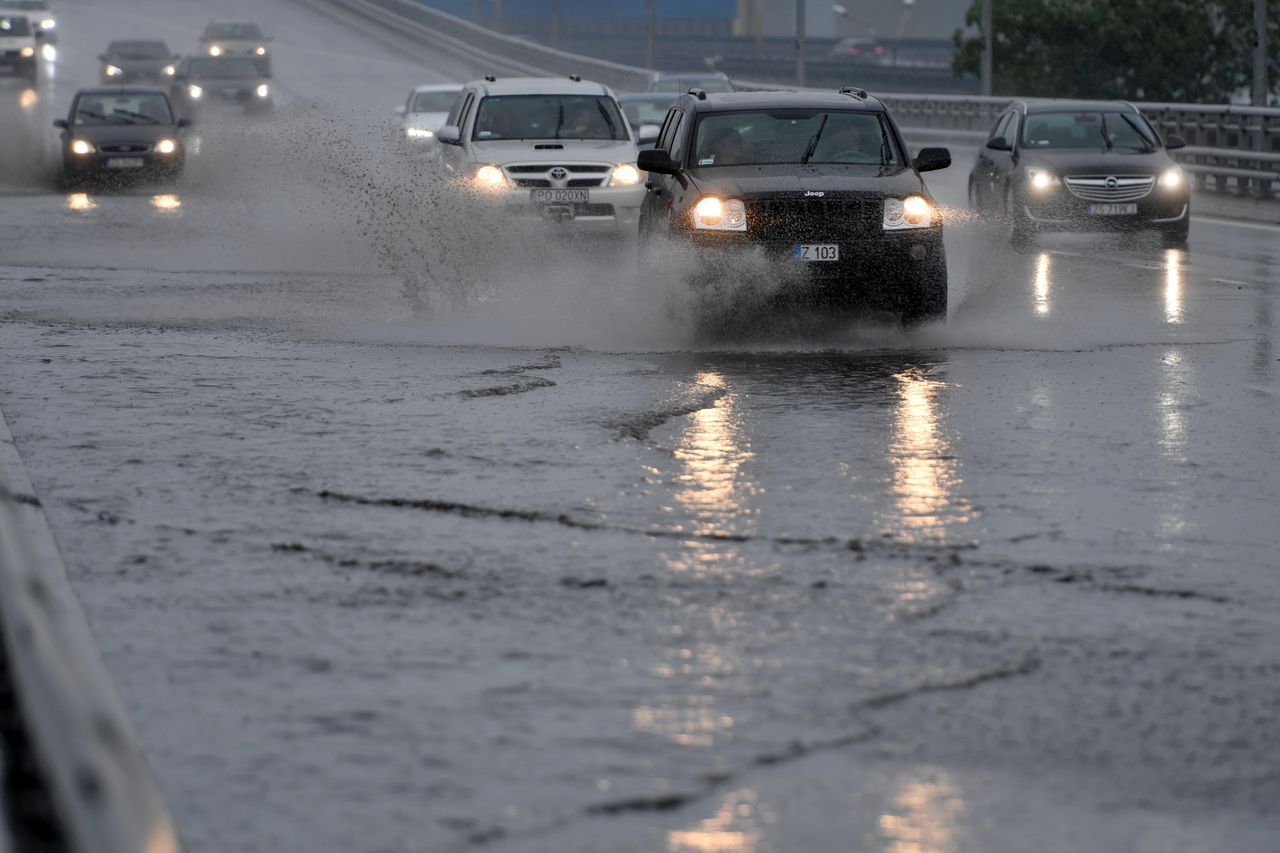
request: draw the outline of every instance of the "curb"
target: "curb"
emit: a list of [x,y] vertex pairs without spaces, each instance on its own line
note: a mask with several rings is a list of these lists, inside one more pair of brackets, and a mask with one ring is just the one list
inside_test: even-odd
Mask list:
[[70,853],[179,853],[181,847],[169,813],[100,655],[80,602],[70,585],[63,560],[3,416],[0,411],[0,639],[6,652],[21,721]]

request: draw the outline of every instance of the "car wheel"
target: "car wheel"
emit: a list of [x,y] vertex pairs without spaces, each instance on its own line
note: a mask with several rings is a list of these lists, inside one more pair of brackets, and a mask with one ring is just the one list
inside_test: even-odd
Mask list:
[[1189,214],[1183,221],[1162,228],[1160,232],[1161,241],[1164,246],[1170,248],[1181,248],[1187,245],[1189,237]]
[[948,282],[945,256],[939,246],[937,259],[929,263],[904,290],[906,300],[901,309],[901,322],[906,327],[914,327],[933,322],[945,321],[947,316]]
[[1034,241],[1035,227],[1028,219],[1024,211],[1022,211],[1010,192],[1006,197],[1004,217],[1008,241],[1013,248],[1026,248]]

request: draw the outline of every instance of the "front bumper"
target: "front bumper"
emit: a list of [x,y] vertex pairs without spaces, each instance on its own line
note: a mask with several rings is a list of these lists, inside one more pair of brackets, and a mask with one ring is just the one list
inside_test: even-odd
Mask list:
[[561,228],[584,232],[614,232],[626,234],[638,232],[639,211],[646,192],[642,184],[634,187],[587,187],[588,198],[587,202],[533,202],[533,188],[512,188],[489,193],[477,190],[483,201],[501,208],[506,215],[526,221],[542,221]]
[[1038,230],[1087,231],[1134,231],[1165,227],[1185,221],[1189,213],[1189,192],[1185,189],[1169,192],[1156,187],[1149,195],[1132,203],[1135,212],[1118,214],[1100,212],[1108,202],[1093,202],[1078,198],[1063,188],[1056,188],[1043,195],[1024,193],[1020,201],[1024,215]]
[[38,67],[38,58],[34,55],[30,57],[22,57],[16,50],[0,56],[0,77],[35,77]]
[[197,99],[186,98],[185,102],[188,113],[228,112],[240,111],[251,114],[263,114],[271,112],[274,108],[273,96],[261,97],[252,89],[241,92],[232,93],[224,91],[206,89],[201,98]]
[[[155,152],[137,153],[117,153],[96,151],[87,155],[64,154],[64,174],[70,177],[108,177],[123,180],[174,176],[184,167],[184,155],[180,150],[174,154],[164,155]],[[118,167],[112,165],[111,161],[120,159],[141,160],[141,166]]]

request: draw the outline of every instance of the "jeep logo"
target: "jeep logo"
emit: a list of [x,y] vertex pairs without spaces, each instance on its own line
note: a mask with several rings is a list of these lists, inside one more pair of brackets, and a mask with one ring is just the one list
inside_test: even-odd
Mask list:
[[804,193],[804,197],[824,197],[826,192],[822,191],[807,191]]

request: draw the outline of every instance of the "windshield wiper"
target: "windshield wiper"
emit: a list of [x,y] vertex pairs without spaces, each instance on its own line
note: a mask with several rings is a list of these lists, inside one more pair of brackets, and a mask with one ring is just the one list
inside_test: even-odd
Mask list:
[[596,105],[598,110],[604,119],[609,130],[611,140],[615,140],[621,138],[618,134],[613,120],[609,114],[602,101],[597,100]]
[[800,165],[806,165],[814,153],[824,130],[830,114],[825,112],[823,118],[816,132],[810,140],[804,152],[800,161]]
[[143,120],[151,124],[160,124],[159,120],[152,116],[135,112],[124,110],[114,110],[112,114],[120,114]]
[[563,102],[558,104],[558,117],[556,126],[554,130],[554,134],[552,138],[557,139],[561,139],[560,132],[562,127],[564,118],[564,107]]
[[1156,151],[1156,149],[1153,143],[1148,139],[1140,126],[1127,114],[1121,114],[1122,119],[1134,129],[1143,144],[1141,147],[1137,146],[1124,146],[1147,152]]

